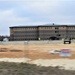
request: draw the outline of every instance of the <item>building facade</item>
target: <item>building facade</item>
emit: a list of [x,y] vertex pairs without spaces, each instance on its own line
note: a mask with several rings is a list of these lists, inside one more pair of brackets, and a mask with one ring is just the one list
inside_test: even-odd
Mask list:
[[38,26],[16,26],[10,27],[10,40],[14,41],[18,41],[29,40],[38,40],[40,37],[40,40],[48,40],[52,38],[59,38],[60,39],[68,37],[69,38],[75,38],[75,25],[42,25]]

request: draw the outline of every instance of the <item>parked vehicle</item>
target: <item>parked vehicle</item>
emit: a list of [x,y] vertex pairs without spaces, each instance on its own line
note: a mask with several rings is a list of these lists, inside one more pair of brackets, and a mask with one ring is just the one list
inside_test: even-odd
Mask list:
[[48,53],[52,54],[59,54],[61,52],[58,50],[53,50]]
[[69,43],[70,45],[71,41],[71,38],[65,38],[64,40],[64,44]]

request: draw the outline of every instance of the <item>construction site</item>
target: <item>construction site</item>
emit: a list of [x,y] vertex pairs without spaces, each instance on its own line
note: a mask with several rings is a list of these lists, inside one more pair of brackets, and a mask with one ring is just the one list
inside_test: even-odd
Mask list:
[[[59,41],[54,41],[53,40],[51,44],[51,41],[34,41],[36,42],[32,41],[17,42],[13,41],[15,42],[1,42],[0,49],[0,59],[5,58],[12,58],[10,59],[14,58],[19,59],[24,58],[23,63],[25,59],[25,58],[29,60],[26,62],[36,64],[40,64],[44,66],[47,65],[46,66],[52,65],[49,63],[49,65],[46,61],[45,65],[43,64],[45,63],[41,61],[48,60],[49,60],[49,62],[52,60],[54,60],[56,63],[56,59],[58,61],[63,60],[62,64],[63,62],[64,64],[67,59],[67,61],[70,60],[74,60],[75,58],[75,44],[74,43],[68,44],[63,44],[61,40],[59,44]],[[61,54],[59,53],[62,49],[65,49],[70,50],[70,56],[61,56]],[[17,62],[15,61],[14,60],[14,59],[11,61],[15,62]],[[54,51],[58,51],[58,52],[54,52]],[[18,62],[22,61],[20,60],[21,61],[17,61]],[[37,62],[34,61],[37,60]],[[55,43],[57,42],[57,44]],[[55,65],[54,63],[53,65]],[[72,64],[73,66],[73,63]]]
[[[12,41],[4,42],[0,42],[0,62],[6,62],[8,63],[3,63],[8,65],[8,67],[6,70],[5,67],[1,66],[3,68],[1,70],[0,68],[0,73],[1,71],[2,75],[4,75],[4,73],[7,73],[8,75],[9,75],[13,75],[12,70],[14,73],[14,75],[33,75],[33,74],[36,75],[59,75],[59,73],[63,73],[60,75],[67,75],[65,74],[71,75],[75,75],[75,71],[74,73],[75,67],[75,42],[73,39],[71,43],[72,44],[64,44],[63,40],[59,40],[49,41],[50,40],[44,41],[45,40],[41,41]],[[26,73],[26,74],[22,71],[24,70],[20,71],[21,72],[20,74],[18,73],[19,71],[19,69],[16,69],[16,73],[14,72],[15,70],[15,68],[12,69],[11,67],[10,71],[11,73],[9,74],[8,73],[9,73],[9,64],[10,66],[12,65],[18,64],[22,63],[26,63],[27,66],[29,63],[30,67],[29,67],[31,72],[28,73],[30,74]],[[36,72],[33,72],[32,67],[33,69],[34,65],[37,65],[34,67],[38,67],[39,68],[38,70],[40,71]],[[64,53],[62,56],[62,51],[65,50],[66,52],[69,51],[68,54],[65,55]],[[3,64],[1,63],[0,63],[0,65]],[[33,65],[33,67],[30,66]],[[36,70],[38,69],[36,68],[35,68]],[[39,70],[41,69],[42,71]],[[26,70],[26,68],[24,69]],[[28,69],[27,71],[28,72]],[[54,72],[51,72],[52,71]]]

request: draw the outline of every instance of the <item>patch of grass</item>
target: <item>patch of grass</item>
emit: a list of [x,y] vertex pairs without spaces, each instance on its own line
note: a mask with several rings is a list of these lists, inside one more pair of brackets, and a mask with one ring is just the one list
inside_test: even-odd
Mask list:
[[54,67],[48,66],[50,67],[45,67],[37,66],[33,64],[21,63],[14,63],[4,62],[0,62],[0,75],[61,75],[59,74],[64,75],[75,75],[75,71],[66,70],[62,69],[59,69],[59,67]]

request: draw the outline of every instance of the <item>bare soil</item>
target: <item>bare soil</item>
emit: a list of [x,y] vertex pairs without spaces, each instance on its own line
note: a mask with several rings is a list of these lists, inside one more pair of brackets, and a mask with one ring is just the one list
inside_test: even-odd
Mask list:
[[[27,45],[1,45],[0,48],[0,58],[20,58],[25,57],[29,58],[33,60],[38,59],[53,59],[64,58],[75,59],[75,45],[73,44],[39,44],[41,45],[33,44],[29,44]],[[71,51],[72,56],[68,57],[62,57],[58,55],[60,54],[50,54],[49,51],[53,50],[57,50],[66,49],[64,48],[68,49],[72,50]]]
[[[75,59],[75,44],[39,44],[41,45],[33,44],[29,45],[31,44],[27,45],[0,45],[0,58],[22,58],[26,57],[24,58],[29,58],[33,60],[42,59],[55,59],[64,58]],[[59,74],[64,75],[75,75],[75,70],[70,70],[60,69],[60,67],[58,66],[54,67],[48,66],[50,67],[38,66],[37,66],[33,64],[19,63],[0,62],[0,75],[61,75]],[[62,57],[58,55],[60,54],[50,54],[49,51],[53,50],[57,50],[66,49],[64,48],[68,49],[72,50],[71,51],[72,56],[68,57]]]

